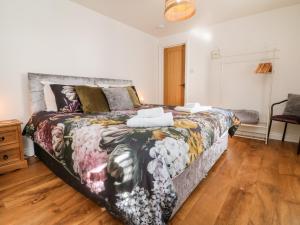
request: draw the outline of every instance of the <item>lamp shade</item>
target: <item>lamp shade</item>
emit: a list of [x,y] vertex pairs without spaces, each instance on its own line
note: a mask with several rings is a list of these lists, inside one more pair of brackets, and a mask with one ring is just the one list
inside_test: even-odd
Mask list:
[[165,0],[165,17],[168,21],[172,21],[172,22],[185,20],[190,18],[196,13],[196,9],[195,0]]

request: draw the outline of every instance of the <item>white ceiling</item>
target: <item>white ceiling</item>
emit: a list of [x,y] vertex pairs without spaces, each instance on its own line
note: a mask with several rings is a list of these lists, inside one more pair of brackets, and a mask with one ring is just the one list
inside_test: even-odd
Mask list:
[[[192,19],[182,22],[171,23],[166,21],[163,16],[164,10],[164,4],[165,0],[71,0],[107,16],[134,27],[157,37],[161,37],[185,31],[197,26],[205,26],[229,20],[254,14],[265,11],[292,5],[295,4],[300,3],[300,0],[196,0],[197,4],[197,13]],[[164,29],[157,27],[160,25],[164,25]]]

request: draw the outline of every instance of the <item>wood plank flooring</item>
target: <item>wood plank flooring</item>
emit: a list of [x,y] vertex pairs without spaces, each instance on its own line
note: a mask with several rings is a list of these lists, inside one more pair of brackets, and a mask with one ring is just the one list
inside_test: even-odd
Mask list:
[[[232,138],[229,143],[229,147],[210,172],[207,178],[201,182],[192,194],[170,222],[171,225],[271,225],[300,225],[300,156],[296,155],[297,144],[272,141],[267,145],[260,141],[237,138]],[[28,225],[51,224],[85,224],[116,225],[122,224],[111,216],[105,209],[100,207],[77,192],[52,173],[40,161],[32,162],[28,169],[23,169],[0,176],[0,224]]]

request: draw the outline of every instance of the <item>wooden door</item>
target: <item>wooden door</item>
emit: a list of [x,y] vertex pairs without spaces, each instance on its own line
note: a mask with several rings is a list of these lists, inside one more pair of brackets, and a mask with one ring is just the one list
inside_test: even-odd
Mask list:
[[164,104],[167,105],[177,106],[178,105],[184,105],[185,80],[185,45],[176,46],[164,49]]

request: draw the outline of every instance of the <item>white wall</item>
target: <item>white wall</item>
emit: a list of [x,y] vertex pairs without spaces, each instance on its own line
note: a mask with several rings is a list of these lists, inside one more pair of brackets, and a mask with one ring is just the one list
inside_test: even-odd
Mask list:
[[[68,0],[0,0],[0,120],[16,118],[26,123],[30,115],[27,76],[27,72],[34,72],[58,74],[66,74],[82,76],[132,79],[144,97],[146,102],[157,103],[162,101],[162,57],[158,55],[157,48],[158,42],[156,38],[94,12]],[[213,26],[160,39],[159,46],[162,53],[162,47],[180,43],[187,43],[187,67],[186,100],[216,105],[221,104],[219,96],[219,88],[215,83],[219,81],[218,74],[221,65],[216,61],[211,61],[210,52],[219,47],[223,54],[230,54],[274,48],[280,49],[279,55],[280,59],[275,65],[272,101],[276,101],[286,97],[288,92],[300,93],[300,62],[300,5],[297,5],[230,21]],[[298,141],[300,130],[292,125],[288,130],[288,140]],[[282,126],[274,125],[273,139],[279,137]],[[226,82],[241,85],[230,78]],[[244,98],[239,102],[248,102]],[[227,97],[221,101],[228,101]]]
[[27,76],[27,72],[33,72],[55,74],[65,74],[82,76],[132,79],[147,103],[154,103],[158,102],[158,62],[157,39],[149,35],[127,26],[67,0],[0,0],[0,119],[18,119],[26,123],[30,116]]
[[[200,27],[188,32],[160,39],[160,52],[162,52],[162,48],[171,45],[184,42],[187,43],[187,78],[186,89],[187,101],[198,101],[204,104],[219,106],[238,108],[240,107],[258,109],[262,115],[262,120],[265,120],[267,112],[265,105],[267,99],[262,100],[259,96],[267,96],[271,80],[273,83],[273,90],[271,98],[271,102],[275,102],[282,99],[285,99],[288,93],[296,93],[300,94],[300,24],[300,4],[294,6],[283,8],[233,20],[208,27]],[[261,59],[273,57],[273,55],[268,53],[215,60],[211,59],[211,50],[220,49],[222,55],[244,54],[250,52],[255,52],[269,50],[276,48],[281,51],[275,53],[275,58],[280,58],[272,61],[274,65],[274,71],[272,81],[269,77],[255,76],[254,70]],[[287,140],[297,142],[299,141],[300,127],[290,125],[287,132]],[[271,137],[276,139],[281,138],[281,134],[283,129],[282,124],[275,123],[272,132]],[[162,89],[162,57],[160,54],[160,89]],[[236,62],[232,64],[224,64],[224,62]],[[162,101],[162,93],[160,90],[160,101]],[[246,61],[246,63],[235,63],[239,61]]]

